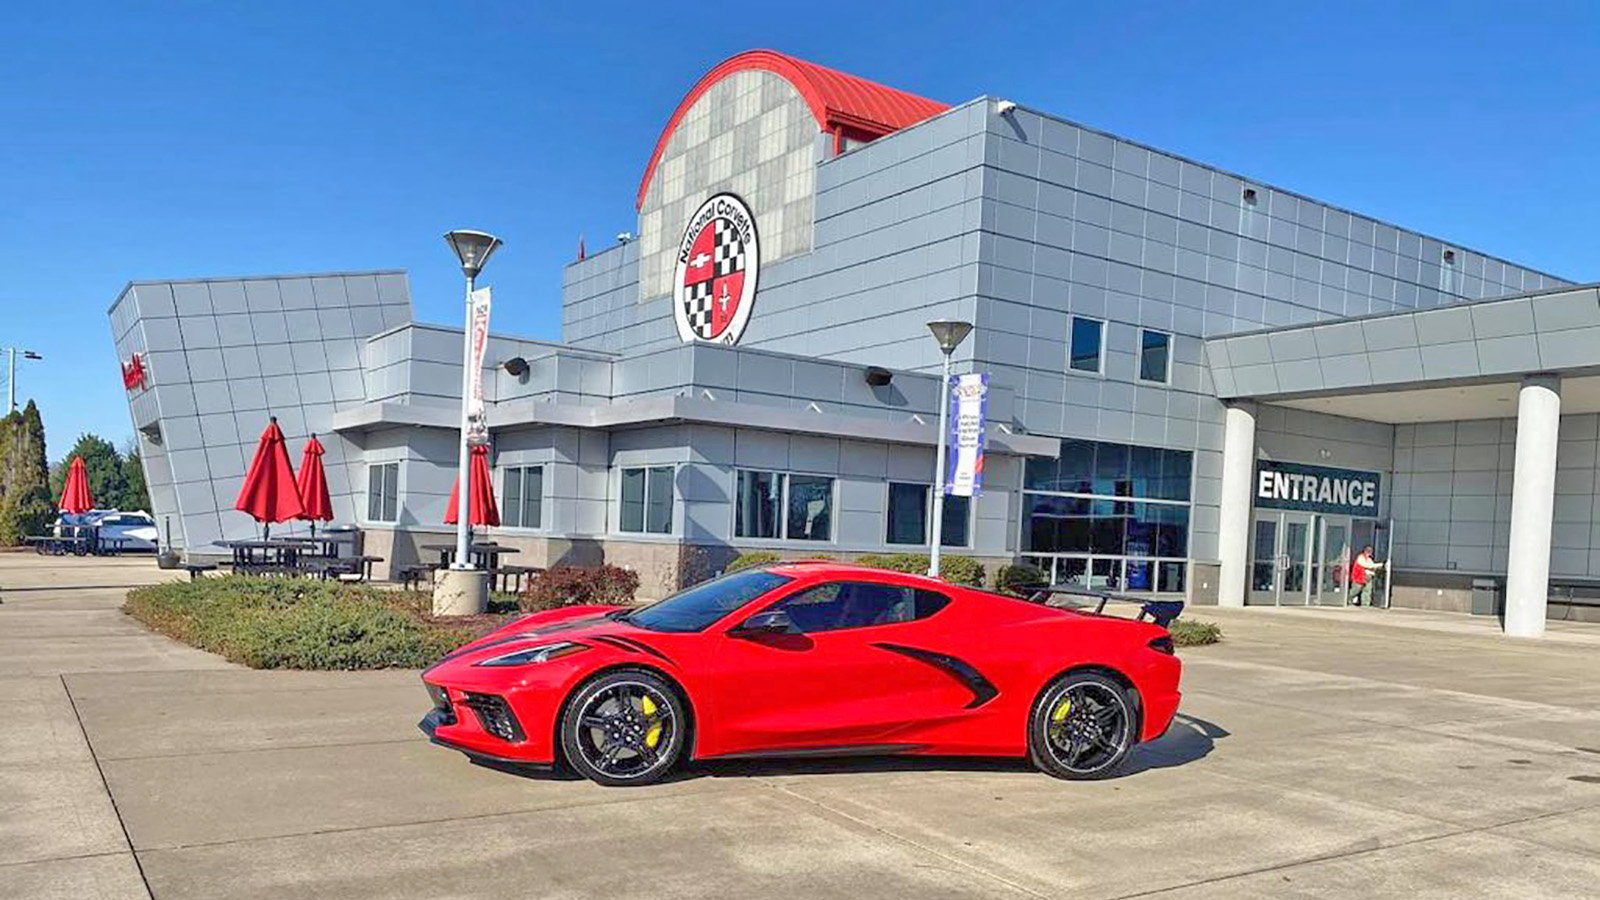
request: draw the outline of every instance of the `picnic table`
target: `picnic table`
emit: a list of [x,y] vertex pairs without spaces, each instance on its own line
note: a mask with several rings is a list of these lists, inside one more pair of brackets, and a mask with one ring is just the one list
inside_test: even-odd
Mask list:
[[40,555],[114,555],[121,552],[130,539],[125,537],[101,536],[96,528],[85,526],[75,526],[60,534],[29,536],[24,538],[25,542],[33,547]]
[[25,537],[25,542],[33,547],[39,555],[87,555],[92,547],[88,535],[63,534],[61,535],[38,535]]
[[293,537],[228,541],[215,541],[214,545],[229,549],[233,555],[232,568],[235,573],[254,574],[272,574],[316,577],[321,579],[348,578],[369,581],[374,563],[383,561],[382,557],[373,556],[345,557],[337,555],[338,545],[349,542],[345,539],[329,537],[306,538]]
[[232,554],[232,565],[236,571],[258,571],[274,568],[296,568],[302,553],[317,549],[317,544],[306,540],[295,538],[270,538],[226,541],[215,541],[214,545],[229,549]]
[[[469,554],[473,567],[494,571],[500,568],[500,557],[521,552],[516,548],[492,542],[475,542],[469,545]],[[448,568],[455,560],[456,547],[455,543],[419,545],[419,550],[429,552],[437,552],[439,556],[439,568]]]

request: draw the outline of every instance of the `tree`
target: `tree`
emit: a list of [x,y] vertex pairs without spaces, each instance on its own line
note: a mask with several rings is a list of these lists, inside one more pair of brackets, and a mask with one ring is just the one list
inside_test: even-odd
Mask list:
[[60,500],[67,472],[73,457],[82,457],[85,466],[91,496],[97,508],[122,508],[121,499],[127,487],[123,458],[112,443],[92,433],[81,434],[76,444],[59,465],[52,467],[50,486],[52,500]]
[[119,509],[153,511],[142,466],[142,455],[135,440],[130,440],[122,460],[124,488],[117,505]]
[[8,414],[0,423],[0,545],[17,545],[28,535],[41,533],[54,517],[54,502],[50,495],[49,470],[45,454],[45,438],[41,415],[35,403],[30,400],[22,412]]

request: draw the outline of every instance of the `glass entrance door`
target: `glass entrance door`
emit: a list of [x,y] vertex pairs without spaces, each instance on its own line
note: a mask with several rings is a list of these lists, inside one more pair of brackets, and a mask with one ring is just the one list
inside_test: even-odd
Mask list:
[[1261,511],[1255,517],[1249,590],[1246,600],[1249,605],[1308,605],[1315,593],[1324,567],[1318,564],[1320,549],[1314,545],[1317,535],[1317,519],[1309,513]]
[[1278,601],[1278,605],[1307,605],[1315,585],[1312,545],[1315,530],[1313,517],[1303,514],[1283,513],[1283,570]]
[[1252,558],[1249,587],[1246,599],[1247,605],[1276,605],[1279,581],[1280,533],[1280,514],[1258,513],[1254,523],[1254,531],[1252,537]]
[[1352,549],[1349,538],[1350,532],[1349,520],[1341,517],[1320,517],[1320,576],[1315,600],[1319,605],[1340,606],[1346,605],[1348,576],[1352,557]]

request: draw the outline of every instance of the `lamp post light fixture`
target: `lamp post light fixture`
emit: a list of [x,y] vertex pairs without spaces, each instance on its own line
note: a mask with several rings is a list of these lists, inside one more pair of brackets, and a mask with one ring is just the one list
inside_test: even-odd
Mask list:
[[472,297],[476,279],[489,259],[503,243],[498,237],[482,231],[457,229],[443,235],[457,257],[466,280],[465,311],[463,343],[462,391],[458,469],[458,515],[455,559],[451,569],[473,569],[470,553],[471,508],[469,467],[470,463],[469,441],[473,348]]
[[8,393],[8,399],[7,408],[8,412],[17,412],[15,384],[17,355],[21,353],[24,360],[42,360],[43,356],[33,351],[13,347],[5,349],[9,357],[9,372],[7,381]]
[[951,320],[938,320],[926,323],[943,355],[942,375],[939,396],[939,423],[931,532],[929,576],[936,577],[940,576],[948,430],[948,421],[950,401],[949,385],[952,354],[973,330],[971,322]]

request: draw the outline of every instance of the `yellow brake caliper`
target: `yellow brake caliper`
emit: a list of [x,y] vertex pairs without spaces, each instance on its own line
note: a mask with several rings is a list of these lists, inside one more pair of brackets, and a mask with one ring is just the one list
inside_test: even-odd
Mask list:
[[1059,724],[1065,721],[1072,708],[1072,702],[1070,697],[1064,696],[1052,712],[1051,717],[1052,724]]
[[[659,742],[663,728],[663,722],[653,720],[645,736],[645,744],[653,750]],[[649,696],[643,696],[641,700],[641,710],[645,716],[653,718],[658,708],[655,702]]]

